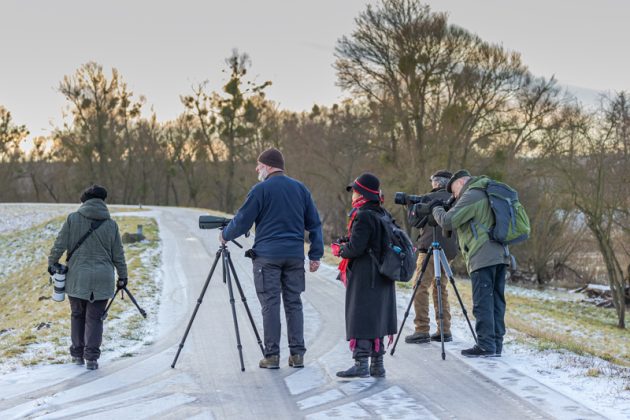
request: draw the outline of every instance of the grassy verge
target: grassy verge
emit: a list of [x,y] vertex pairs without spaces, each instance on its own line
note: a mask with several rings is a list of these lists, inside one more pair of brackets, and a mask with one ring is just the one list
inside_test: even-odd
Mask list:
[[[616,328],[616,315],[613,309],[600,308],[588,303],[524,296],[507,290],[506,295],[506,326],[517,341],[529,344],[541,350],[552,349],[564,349],[579,355],[592,355],[625,367],[630,367],[630,342],[628,330]],[[457,288],[472,320],[472,293],[470,281],[456,281]],[[458,316],[464,318],[452,287],[449,286],[449,301],[452,312]],[[398,284],[403,288],[412,288],[412,283]]]
[[[0,236],[0,262],[5,267],[0,276],[0,287],[4,292],[0,296],[0,371],[6,371],[18,365],[31,365],[43,363],[65,363],[68,359],[70,324],[69,306],[67,296],[64,302],[55,302],[50,299],[52,291],[46,271],[48,253],[65,217],[60,217],[25,230]],[[149,299],[156,300],[158,286],[150,274],[159,263],[159,243],[157,225],[153,219],[134,217],[115,217],[122,232],[135,232],[136,224],[143,224],[147,240],[140,243],[125,245],[125,252],[129,267],[129,287],[141,305]],[[139,341],[144,330],[138,326],[143,318],[133,313],[137,310],[126,299],[124,305],[119,302],[113,303],[109,319],[105,326],[104,348],[112,337],[119,335],[127,335]],[[109,324],[115,325],[114,319],[128,319],[113,329]]]

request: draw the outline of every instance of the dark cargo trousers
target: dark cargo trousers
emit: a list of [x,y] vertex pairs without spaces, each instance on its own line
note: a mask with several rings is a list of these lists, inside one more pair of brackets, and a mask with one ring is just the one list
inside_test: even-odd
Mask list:
[[503,338],[505,331],[505,326],[504,319],[506,306],[504,294],[505,284],[506,265],[501,264],[482,268],[471,273],[471,277],[473,294],[473,311],[476,321],[475,328],[478,338],[478,344],[482,349],[500,354],[502,350]]
[[265,356],[280,355],[279,343],[281,334],[280,303],[282,297],[286,319],[288,343],[291,355],[297,354],[302,355],[306,352],[304,342],[303,309],[300,295],[305,289],[304,259],[274,259],[258,257],[253,262],[255,288],[262,308]]
[[70,352],[73,357],[82,357],[87,360],[98,360],[101,354],[100,347],[102,342],[103,324],[101,317],[108,301],[104,300],[90,301],[69,296],[71,311],[71,338],[72,344],[70,348]]

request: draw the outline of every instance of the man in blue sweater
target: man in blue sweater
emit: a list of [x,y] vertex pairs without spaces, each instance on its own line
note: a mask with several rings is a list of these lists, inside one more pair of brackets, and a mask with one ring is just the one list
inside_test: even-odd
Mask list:
[[260,154],[256,168],[260,182],[251,189],[245,201],[231,222],[218,236],[223,244],[244,234],[256,223],[253,266],[255,288],[262,307],[265,355],[258,365],[262,368],[279,369],[279,344],[281,332],[280,315],[280,300],[282,295],[287,324],[290,354],[289,366],[297,368],[303,367],[305,354],[302,302],[300,295],[305,289],[304,248],[304,231],[309,231],[310,249],[308,254],[310,271],[315,272],[319,267],[323,251],[323,237],[320,219],[309,190],[300,182],[284,175],[284,159],[281,151],[271,148]]

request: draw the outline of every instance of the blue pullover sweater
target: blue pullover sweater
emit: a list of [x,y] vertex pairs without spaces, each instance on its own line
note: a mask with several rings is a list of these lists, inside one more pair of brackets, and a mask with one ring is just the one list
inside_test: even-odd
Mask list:
[[310,261],[318,261],[323,255],[323,236],[320,218],[309,190],[300,182],[287,176],[280,172],[270,174],[266,180],[255,185],[248,194],[245,201],[233,219],[223,231],[223,238],[228,241],[239,237],[247,232],[255,222],[256,226],[255,242],[253,248],[258,257],[281,259],[286,258],[304,258],[304,231],[309,231],[310,249],[308,255]]

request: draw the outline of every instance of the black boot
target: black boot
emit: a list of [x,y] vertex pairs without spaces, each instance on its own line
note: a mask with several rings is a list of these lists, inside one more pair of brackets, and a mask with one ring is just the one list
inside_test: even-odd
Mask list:
[[336,376],[343,378],[366,378],[370,376],[368,365],[368,358],[366,357],[355,359],[355,364],[347,370],[337,372]]
[[380,356],[374,356],[371,358],[370,369],[369,367],[370,372],[370,376],[380,378],[385,377],[386,369],[385,371],[383,356],[379,355]]

